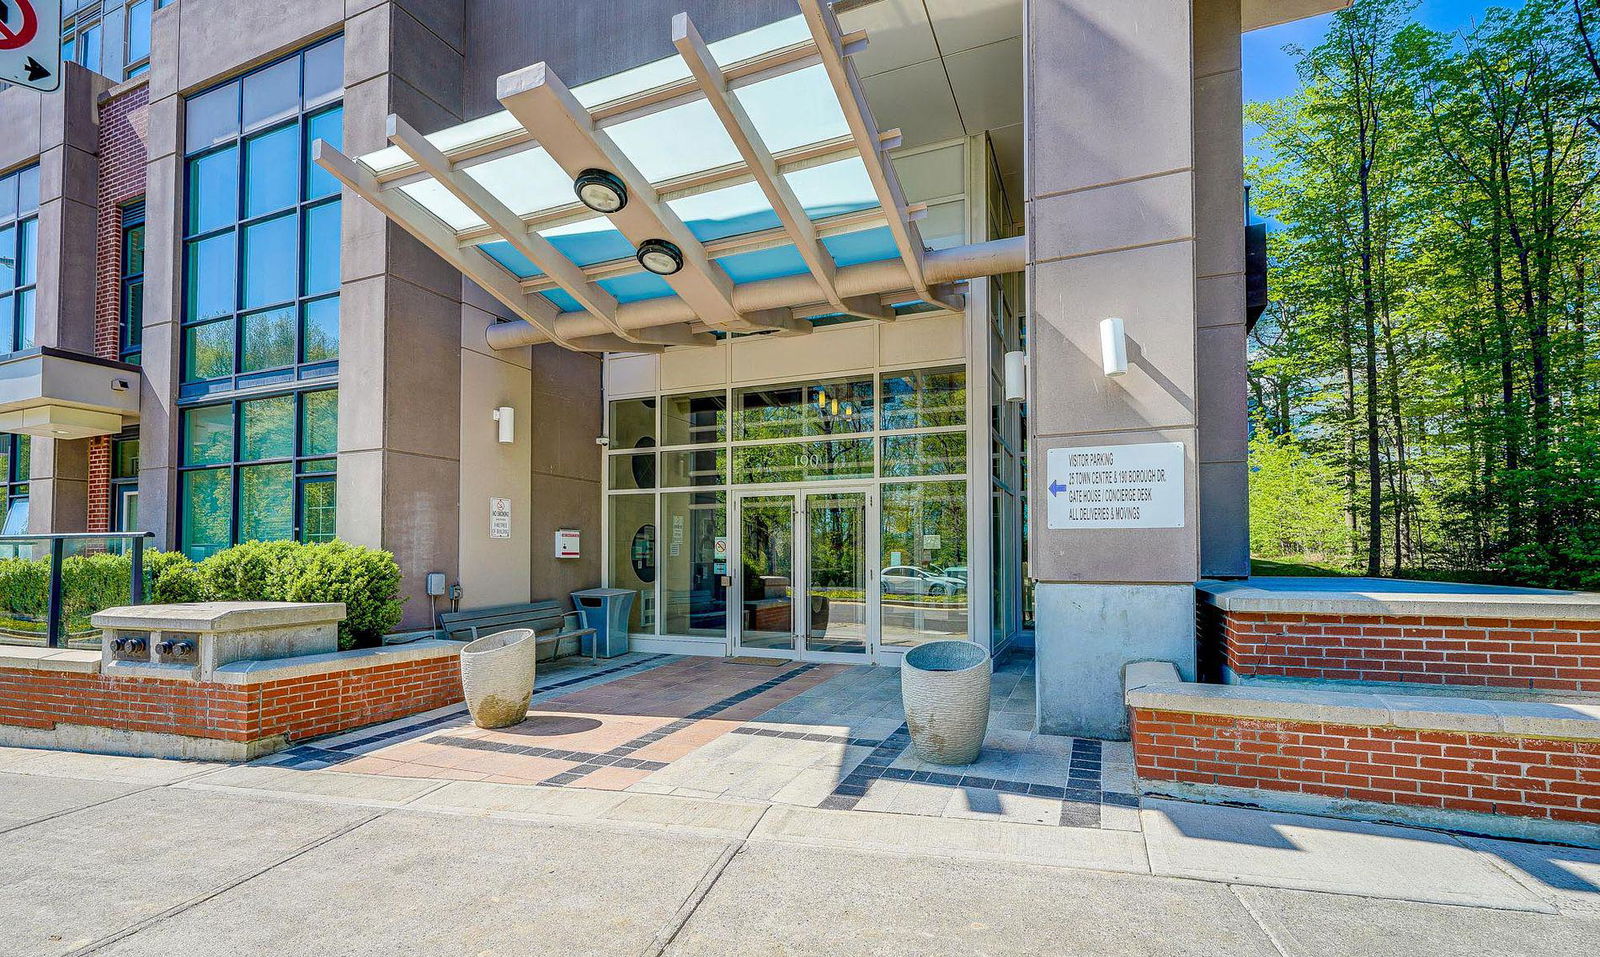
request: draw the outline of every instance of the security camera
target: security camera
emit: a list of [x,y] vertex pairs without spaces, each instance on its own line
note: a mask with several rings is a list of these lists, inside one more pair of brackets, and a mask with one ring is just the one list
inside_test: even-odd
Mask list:
[[596,444],[601,447],[609,447],[610,443],[609,437],[603,435],[596,438]]

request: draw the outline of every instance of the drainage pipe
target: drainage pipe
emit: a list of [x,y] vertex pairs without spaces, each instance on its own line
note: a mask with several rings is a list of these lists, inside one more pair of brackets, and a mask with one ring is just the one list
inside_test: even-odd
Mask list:
[[[1025,266],[1026,236],[1020,236],[926,253],[923,274],[930,285],[1019,271]],[[739,313],[746,314],[827,300],[814,277],[804,274],[735,285],[734,306]],[[877,295],[908,289],[912,285],[903,261],[896,259],[842,267],[835,274],[835,285],[842,298]],[[681,298],[671,296],[618,305],[616,319],[623,328],[630,331],[695,321],[698,316]],[[524,320],[495,324],[487,330],[488,345],[497,350],[511,349],[550,341],[543,333]],[[557,333],[564,339],[603,335],[611,331],[600,319],[584,311],[562,313],[555,319]]]

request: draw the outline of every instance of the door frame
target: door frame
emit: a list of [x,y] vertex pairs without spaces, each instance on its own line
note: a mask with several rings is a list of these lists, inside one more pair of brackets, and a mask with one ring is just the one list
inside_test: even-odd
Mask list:
[[[879,642],[881,598],[879,592],[880,538],[879,491],[875,483],[830,482],[734,488],[729,491],[727,527],[729,532],[728,605],[726,648],[728,656],[747,656],[799,661],[854,664],[882,663]],[[865,499],[866,628],[864,653],[812,651],[807,646],[811,623],[809,594],[811,545],[807,515],[811,496],[862,494]],[[796,648],[789,650],[742,647],[739,640],[743,625],[743,503],[746,498],[786,498],[792,500],[793,571],[790,588]]]

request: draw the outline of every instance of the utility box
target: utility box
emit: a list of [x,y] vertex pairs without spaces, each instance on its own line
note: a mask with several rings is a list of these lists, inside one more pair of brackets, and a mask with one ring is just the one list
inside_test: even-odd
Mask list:
[[102,630],[102,674],[136,675],[198,681],[209,680],[221,665],[248,660],[270,660],[331,653],[338,651],[338,626],[347,613],[343,603],[205,602],[188,604],[146,605],[111,608],[91,616],[92,625]]
[[594,634],[583,639],[583,652],[594,657],[610,658],[625,654],[629,651],[629,620],[636,592],[624,589],[594,588],[573,592],[571,596],[575,610],[584,616],[586,627],[594,629]]

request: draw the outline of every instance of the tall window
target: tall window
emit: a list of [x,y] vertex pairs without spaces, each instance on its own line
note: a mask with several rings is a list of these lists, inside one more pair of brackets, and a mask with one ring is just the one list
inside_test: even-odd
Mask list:
[[119,347],[122,360],[139,365],[142,355],[142,326],[145,259],[145,224],[144,207],[142,201],[124,208],[122,224],[121,301]]
[[139,452],[140,444],[136,431],[113,439],[111,445],[111,531],[138,531],[138,496]]
[[3,516],[0,520],[0,534],[9,535],[27,534],[28,528],[29,506],[29,488],[31,440],[27,435],[0,433],[0,494],[0,504],[4,507]]
[[311,162],[311,144],[318,138],[337,144],[342,140],[342,39],[333,39],[190,99],[187,104],[187,193],[182,398],[195,398],[250,387],[336,375],[339,337],[340,223],[339,184]]
[[0,177],[0,354],[18,351],[33,346],[37,273],[39,168],[35,165]]
[[324,541],[334,537],[336,508],[337,390],[331,387],[338,370],[340,254],[339,184],[311,162],[311,144],[319,138],[338,145],[342,139],[343,40],[336,37],[193,97],[186,104],[186,196],[182,356],[182,462],[180,530],[183,550],[197,558],[250,539]]
[[182,549],[197,560],[238,542],[279,540],[326,541],[334,538],[335,491],[334,476],[337,441],[337,389],[289,393],[188,408],[182,414]]
[[151,49],[151,20],[155,10],[168,5],[175,0],[64,0],[62,22],[62,60],[72,61],[115,79],[131,78],[148,71]]

